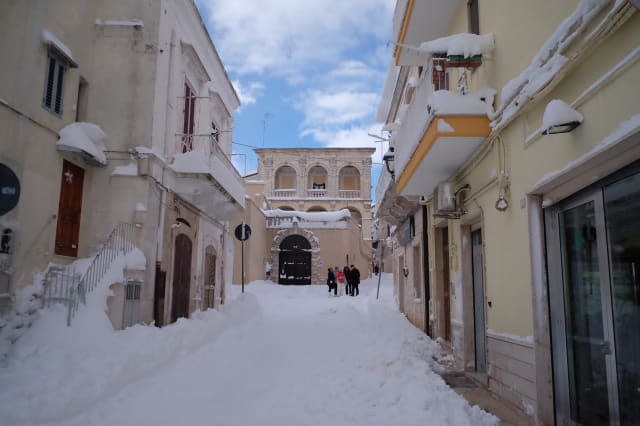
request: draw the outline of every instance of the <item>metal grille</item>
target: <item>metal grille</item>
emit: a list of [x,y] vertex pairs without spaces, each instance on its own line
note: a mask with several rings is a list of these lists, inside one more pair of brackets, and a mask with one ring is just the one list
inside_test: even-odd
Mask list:
[[123,312],[123,320],[122,327],[126,328],[135,324],[138,323],[139,317],[140,294],[141,292],[142,282],[138,281],[129,281],[125,287],[125,296]]
[[205,272],[204,295],[205,309],[211,308],[215,307],[215,285],[216,263],[216,256],[207,252],[205,263]]

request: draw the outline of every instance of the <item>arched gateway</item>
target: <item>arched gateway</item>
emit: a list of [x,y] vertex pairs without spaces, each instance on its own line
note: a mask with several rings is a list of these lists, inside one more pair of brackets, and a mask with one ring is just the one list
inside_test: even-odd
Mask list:
[[312,273],[311,262],[311,245],[307,239],[300,235],[290,235],[281,242],[279,249],[280,249],[278,274],[280,284],[287,284],[300,285],[311,284],[311,277]]

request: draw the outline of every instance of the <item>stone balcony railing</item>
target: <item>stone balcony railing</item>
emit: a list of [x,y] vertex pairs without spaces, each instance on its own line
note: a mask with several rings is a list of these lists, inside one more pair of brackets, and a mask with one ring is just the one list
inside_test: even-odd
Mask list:
[[323,199],[329,198],[346,199],[358,199],[362,198],[361,191],[359,190],[337,190],[337,197],[331,195],[327,189],[306,189],[303,195],[299,195],[296,189],[274,189],[271,193],[271,198],[286,199],[300,198]]

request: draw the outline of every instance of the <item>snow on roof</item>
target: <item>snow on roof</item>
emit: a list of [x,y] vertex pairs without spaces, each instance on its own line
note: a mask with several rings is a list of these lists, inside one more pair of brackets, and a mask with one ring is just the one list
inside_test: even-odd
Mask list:
[[301,219],[302,221],[315,222],[336,222],[347,218],[351,216],[351,214],[348,209],[344,209],[332,212],[313,212],[291,211],[276,209],[272,210],[264,210],[263,212],[266,217],[293,217]]
[[555,99],[550,101],[544,111],[542,129],[547,130],[552,127],[573,122],[577,122],[582,123],[583,119],[582,115],[561,100]]
[[562,54],[568,46],[584,29],[598,13],[610,1],[606,0],[581,0],[576,9],[557,29],[538,52],[528,67],[519,75],[510,81],[502,88],[500,97],[502,103],[495,117],[502,113],[500,118],[492,122],[491,126],[495,129],[508,122],[526,103],[530,99],[550,82],[558,72],[569,60]]
[[449,91],[442,90],[433,92],[427,100],[427,110],[432,114],[477,114],[489,114],[493,113],[492,105],[495,94],[495,90],[490,88],[484,88],[462,95]]
[[91,123],[79,122],[74,122],[61,129],[59,133],[60,138],[56,144],[58,150],[77,152],[81,152],[85,153],[102,165],[106,165],[107,161],[105,153],[105,147],[102,142],[106,137],[106,135],[99,126]]
[[481,35],[466,33],[462,33],[440,38],[422,43],[418,50],[431,54],[436,53],[445,53],[448,55],[462,55],[466,57],[488,53],[494,50],[494,37],[492,33]]
[[66,58],[70,63],[72,67],[77,67],[77,64],[73,57],[71,49],[66,45],[57,37],[52,33],[43,29],[42,34],[42,38],[45,43],[53,47],[66,57]]

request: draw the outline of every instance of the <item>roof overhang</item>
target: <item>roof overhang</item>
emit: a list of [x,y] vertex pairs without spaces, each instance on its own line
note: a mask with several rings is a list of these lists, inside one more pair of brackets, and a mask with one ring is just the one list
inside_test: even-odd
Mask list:
[[461,1],[449,0],[407,0],[405,1],[398,1],[394,18],[394,39],[396,46],[393,55],[395,65],[422,65],[427,55],[413,49],[404,48],[400,45],[406,45],[418,47],[421,43],[441,37],[447,32],[450,23],[456,9]]
[[490,133],[490,123],[486,115],[436,115],[430,123],[407,164],[398,176],[396,186],[397,194],[403,196],[419,196],[430,195],[438,183],[451,177],[467,160]]

